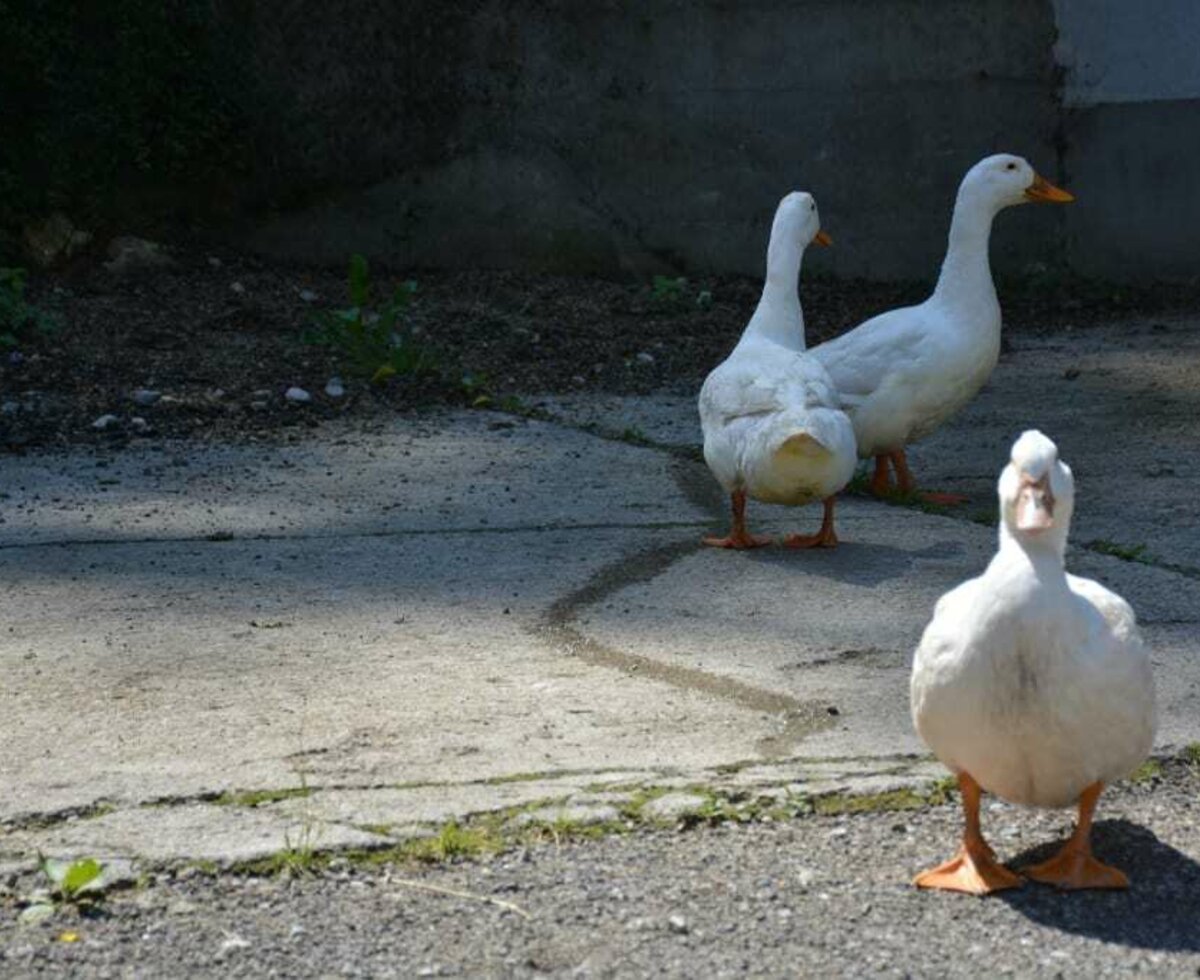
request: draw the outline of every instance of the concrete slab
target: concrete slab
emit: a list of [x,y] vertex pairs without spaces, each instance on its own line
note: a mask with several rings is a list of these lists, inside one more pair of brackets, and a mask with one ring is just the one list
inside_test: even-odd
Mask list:
[[[724,518],[724,503],[703,466],[688,455],[585,434],[572,426],[586,421],[618,434],[632,426],[669,447],[698,441],[691,395],[638,399],[546,400],[566,425],[471,411],[324,428],[297,445],[135,448],[116,454],[35,455],[5,461],[0,540],[0,707],[7,735],[0,759],[0,860],[18,862],[35,846],[145,857],[233,859],[283,846],[284,830],[307,818],[332,828],[324,843],[355,844],[368,826],[403,830],[483,810],[587,800],[641,785],[813,791],[927,782],[936,776],[907,720],[908,656],[938,594],[982,567],[994,546],[991,527],[850,498],[840,507],[843,547],[832,553],[718,553],[697,546],[702,530]],[[1147,544],[1146,564],[1075,548],[1071,568],[1111,583],[1135,604],[1153,648],[1163,714],[1160,748],[1200,740],[1200,582],[1194,496],[1197,439],[1186,374],[1200,350],[1195,324],[1181,322],[1021,340],[979,400],[913,456],[927,484],[970,491],[983,509],[1022,410],[1058,439],[1081,484],[1076,538]],[[213,804],[221,791],[294,789],[304,784],[313,795],[244,809]],[[815,525],[817,512],[754,507],[755,525],[776,532]]]
[[[908,451],[913,470],[923,485],[968,495],[972,500],[960,510],[966,518],[994,520],[996,479],[1013,440],[1024,428],[1039,427],[1055,440],[1075,473],[1078,491],[1072,538],[1077,545],[1100,540],[1128,548],[1146,547],[1142,558],[1181,566],[1200,576],[1200,504],[1193,489],[1200,480],[1200,387],[1200,318],[1175,316],[1015,337],[985,389],[951,422]],[[544,396],[534,401],[559,418],[617,433],[632,427],[661,444],[694,450],[702,443],[693,391],[628,398],[609,396]]]

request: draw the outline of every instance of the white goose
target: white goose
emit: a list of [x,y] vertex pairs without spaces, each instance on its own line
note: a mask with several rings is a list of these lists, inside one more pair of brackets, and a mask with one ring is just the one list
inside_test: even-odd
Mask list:
[[[988,246],[993,217],[1003,208],[1032,201],[1069,202],[1073,196],[1043,180],[1023,158],[1002,153],[984,159],[968,170],[959,188],[951,222],[947,251],[934,293],[922,304],[885,312],[811,351],[831,374],[843,406],[853,423],[860,458],[876,457],[872,491],[881,496],[889,491],[888,462],[895,469],[898,490],[907,494],[916,488],[903,448],[933,431],[981,389],[997,363],[1000,347],[1001,313],[989,267]],[[962,499],[948,495],[929,495],[930,499],[952,502]]]
[[767,273],[761,299],[732,354],[707,376],[698,398],[706,463],[732,499],[732,529],[728,536],[705,538],[706,545],[730,548],[751,548],[771,543],[769,538],[747,533],[744,514],[747,494],[760,501],[796,505],[819,499],[826,501],[821,531],[811,536],[791,535],[783,543],[792,548],[836,546],[833,497],[851,478],[856,462],[853,431],[825,370],[805,350],[805,333],[797,286],[802,255],[809,242],[825,245],[831,240],[820,229],[817,207],[810,193],[794,192],[782,198],[774,217],[767,255]]
[[917,877],[917,886],[982,893],[1020,885],[1021,878],[998,863],[980,833],[978,812],[981,788],[1016,803],[1039,807],[1062,807],[1078,802],[1077,830],[1053,859],[1023,870],[1029,877],[1064,888],[1126,888],[1126,876],[1092,857],[1089,840],[1093,811],[1104,784],[1127,774],[1145,758],[1151,747],[1157,718],[1150,664],[1128,603],[1099,584],[1065,572],[1064,557],[1074,497],[1073,476],[1050,439],[1031,429],[1017,440],[999,482],[1001,521],[999,550],[982,576],[964,583],[942,597],[916,651],[911,682],[912,713],[916,729],[942,762],[958,775],[967,820],[961,849],[954,859]]

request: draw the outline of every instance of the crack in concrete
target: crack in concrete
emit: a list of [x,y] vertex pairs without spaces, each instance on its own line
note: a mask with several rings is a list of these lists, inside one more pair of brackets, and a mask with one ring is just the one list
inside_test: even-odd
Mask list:
[[[676,469],[675,478],[688,500],[696,506],[713,514],[714,521],[720,521],[724,515],[724,499],[717,486],[711,479],[698,480],[694,474],[702,468],[697,463],[704,464],[700,447],[666,443],[644,437],[632,444],[671,455]],[[1149,556],[1133,559],[1123,558],[1088,543],[1072,542],[1072,546],[1097,554],[1101,554],[1190,578],[1200,580],[1200,568],[1166,561]],[[539,420],[575,430],[609,441],[631,443],[624,434],[596,423],[578,423],[542,410],[538,415]],[[902,508],[949,518],[959,523],[979,523],[966,514],[947,508],[931,509],[928,504],[891,500],[881,501],[869,494],[845,491],[845,495]],[[679,475],[690,471],[692,475],[683,480]],[[984,474],[977,479],[992,479]]]
[[[653,547],[624,557],[598,570],[584,585],[552,603],[535,632],[552,645],[593,665],[606,667],[669,684],[683,690],[708,694],[752,710],[780,716],[784,722],[780,731],[760,739],[756,747],[765,758],[782,757],[802,739],[833,723],[823,702],[804,702],[785,694],[763,689],[702,670],[676,665],[616,649],[584,635],[574,624],[580,612],[629,586],[653,580],[680,559],[699,550],[700,541],[693,539]],[[713,492],[713,481],[700,479],[700,467],[690,458],[676,456],[672,474],[684,495],[700,509],[719,512],[721,495]]]

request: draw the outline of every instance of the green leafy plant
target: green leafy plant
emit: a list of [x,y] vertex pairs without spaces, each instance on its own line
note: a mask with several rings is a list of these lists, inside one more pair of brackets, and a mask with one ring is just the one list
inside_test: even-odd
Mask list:
[[60,326],[57,318],[40,310],[27,302],[24,297],[25,287],[25,270],[20,268],[0,267],[0,349],[16,347],[54,332]]
[[25,899],[26,905],[19,918],[26,923],[39,921],[50,916],[62,906],[70,906],[84,913],[92,911],[102,899],[112,880],[109,868],[91,857],[71,861],[48,858],[39,852],[39,869],[47,880],[49,887],[36,890]]
[[492,405],[493,400],[490,379],[486,373],[466,371],[461,375],[459,390],[465,401],[473,407],[478,408],[486,408]]
[[437,361],[430,349],[416,338],[407,322],[407,312],[417,291],[417,283],[411,280],[403,282],[377,311],[370,308],[370,286],[367,260],[360,253],[351,256],[348,279],[351,307],[320,311],[313,316],[311,325],[302,335],[305,342],[326,347],[336,352],[348,370],[375,383],[381,383],[394,376],[413,377],[437,373]]
[[653,278],[651,295],[654,302],[661,305],[669,305],[678,304],[683,298],[689,281],[684,277],[672,277],[657,275]]

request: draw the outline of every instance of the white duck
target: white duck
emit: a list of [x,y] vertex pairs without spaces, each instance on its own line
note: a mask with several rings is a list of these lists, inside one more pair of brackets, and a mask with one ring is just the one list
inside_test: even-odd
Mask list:
[[911,684],[912,712],[916,729],[942,762],[957,773],[967,822],[961,848],[954,859],[917,877],[917,886],[982,893],[1020,885],[1021,878],[998,863],[981,835],[978,814],[981,788],[1017,804],[1059,808],[1078,802],[1077,830],[1054,858],[1023,870],[1029,877],[1064,888],[1126,888],[1126,876],[1092,857],[1089,839],[1093,811],[1104,784],[1127,774],[1144,759],[1152,745],[1156,716],[1151,667],[1128,603],[1098,583],[1067,574],[1063,562],[1075,491],[1070,469],[1058,459],[1055,443],[1032,429],[1017,440],[999,482],[1001,521],[999,550],[983,574],[962,584],[942,597],[916,651]]
[[802,255],[809,242],[826,245],[831,241],[821,230],[816,205],[810,193],[792,192],[782,199],[774,217],[767,255],[767,273],[761,299],[732,354],[707,376],[698,398],[706,463],[732,499],[732,530],[728,536],[705,538],[706,545],[730,548],[749,548],[769,544],[771,539],[747,533],[744,514],[747,495],[765,502],[799,505],[821,498],[826,502],[821,530],[812,536],[790,535],[783,543],[790,547],[835,547],[833,496],[849,481],[857,461],[851,423],[838,406],[837,396],[825,370],[806,351],[805,333],[797,285]]
[[[951,222],[947,251],[934,292],[924,303],[885,312],[811,351],[830,373],[854,428],[860,458],[876,457],[872,491],[880,496],[889,492],[888,461],[894,466],[898,490],[910,494],[916,486],[906,461],[904,447],[930,433],[979,392],[997,363],[1000,347],[1001,313],[989,267],[988,244],[993,218],[1003,208],[1032,201],[1067,202],[1074,198],[1037,175],[1027,161],[1017,156],[1001,154],[984,158],[967,172],[959,188]],[[951,495],[927,495],[944,503],[962,501]]]

